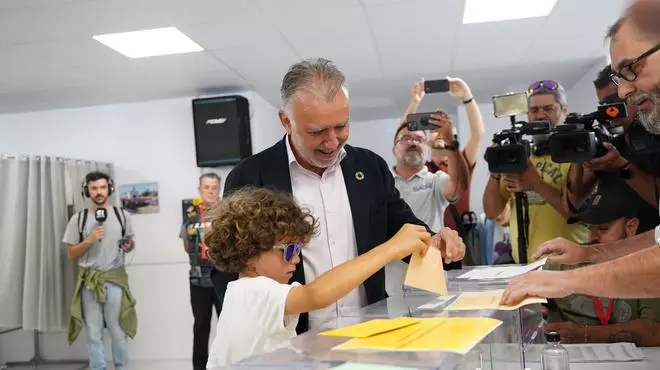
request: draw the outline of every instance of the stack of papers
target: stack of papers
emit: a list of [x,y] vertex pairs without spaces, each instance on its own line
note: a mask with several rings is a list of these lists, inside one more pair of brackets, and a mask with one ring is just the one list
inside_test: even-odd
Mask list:
[[[378,319],[352,326],[320,333],[318,334],[354,338],[332,349],[336,350],[370,350],[393,351],[439,351],[463,354],[468,352],[494,330],[503,323],[499,320],[488,318],[399,318],[391,320]],[[381,327],[380,331],[374,330]],[[460,337],[455,333],[461,333]]]
[[491,290],[493,291],[471,292],[466,292],[461,294],[453,303],[448,306],[447,310],[484,310],[488,309],[493,310],[514,310],[527,305],[541,303],[548,303],[546,298],[528,297],[516,305],[511,306],[499,304],[504,290]]
[[540,268],[546,263],[547,257],[543,258],[530,264],[522,266],[507,266],[495,267],[477,268],[469,271],[457,277],[460,279],[477,280],[487,280],[510,279]]

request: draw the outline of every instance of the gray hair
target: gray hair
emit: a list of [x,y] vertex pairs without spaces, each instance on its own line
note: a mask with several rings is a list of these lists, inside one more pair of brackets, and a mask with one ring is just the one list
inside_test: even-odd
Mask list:
[[554,90],[546,89],[548,88],[542,87],[538,88],[528,95],[528,103],[533,96],[540,95],[553,95],[556,99],[559,104],[563,107],[567,107],[567,101],[566,92],[563,86],[557,82],[558,88]]
[[211,179],[216,181],[221,184],[221,180],[220,176],[214,173],[210,172],[202,174],[199,178],[199,182],[201,185],[202,180],[205,179]]
[[345,89],[345,76],[332,61],[324,58],[310,58],[297,63],[291,66],[283,79],[281,87],[281,92],[282,106],[286,109],[293,95],[303,90],[327,101],[332,101],[341,88]]

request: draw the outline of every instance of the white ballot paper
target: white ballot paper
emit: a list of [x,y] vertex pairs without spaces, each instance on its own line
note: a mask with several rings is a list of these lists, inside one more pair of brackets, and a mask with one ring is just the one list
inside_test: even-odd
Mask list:
[[[634,343],[614,343],[610,344],[562,344],[568,350],[570,363],[594,363],[617,362],[625,362],[644,361],[646,357],[641,349],[637,347]],[[520,355],[519,348],[517,345],[505,344],[496,344],[491,351],[496,361],[515,361]],[[541,362],[541,356],[545,345],[541,344],[533,344],[527,346],[525,357],[527,361],[534,362]]]
[[477,268],[469,271],[457,277],[460,279],[479,280],[486,280],[509,279],[533,271],[542,267],[547,262],[547,256],[537,261],[523,266],[507,266],[495,267]]

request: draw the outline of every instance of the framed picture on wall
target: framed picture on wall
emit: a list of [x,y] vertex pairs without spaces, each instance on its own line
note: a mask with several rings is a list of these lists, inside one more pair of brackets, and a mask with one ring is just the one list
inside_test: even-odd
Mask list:
[[118,192],[120,201],[123,208],[130,213],[135,214],[142,214],[159,213],[159,199],[158,182],[146,182],[144,183],[129,184],[119,185]]

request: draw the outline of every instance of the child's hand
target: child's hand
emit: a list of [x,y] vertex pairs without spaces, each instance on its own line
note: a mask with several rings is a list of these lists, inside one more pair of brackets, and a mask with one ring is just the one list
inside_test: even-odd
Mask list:
[[410,224],[404,224],[401,228],[388,242],[389,248],[391,248],[395,251],[396,259],[402,259],[414,253],[418,253],[424,255],[432,240],[431,234],[422,226]]

